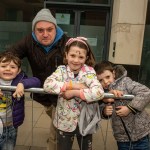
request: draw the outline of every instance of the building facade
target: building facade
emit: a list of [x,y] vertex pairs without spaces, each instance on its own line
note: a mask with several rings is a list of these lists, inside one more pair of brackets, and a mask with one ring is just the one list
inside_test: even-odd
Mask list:
[[[150,0],[125,0],[127,1],[121,0],[54,0],[56,1],[49,0],[7,0],[1,0],[0,5],[0,51],[2,51],[26,35],[31,32],[31,26],[32,20],[37,12],[44,7],[50,9],[52,13],[56,18],[58,24],[64,31],[67,35],[72,37],[79,36],[84,36],[88,38],[88,41],[92,48],[97,62],[104,60],[108,60],[116,64],[123,64],[128,71],[128,75],[135,80],[150,86],[149,79],[149,68],[150,63],[147,57],[150,52],[150,20],[148,16],[150,15]],[[30,67],[27,62],[28,61],[24,59],[23,68],[30,76],[32,74]]]

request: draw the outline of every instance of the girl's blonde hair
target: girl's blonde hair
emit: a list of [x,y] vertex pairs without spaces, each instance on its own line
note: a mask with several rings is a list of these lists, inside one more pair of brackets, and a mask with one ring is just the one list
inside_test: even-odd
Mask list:
[[71,38],[67,41],[64,52],[63,62],[66,66],[67,62],[67,61],[65,53],[68,53],[71,47],[72,46],[76,46],[80,48],[85,49],[87,52],[87,59],[85,63],[85,64],[89,66],[94,67],[95,63],[95,58],[91,48],[87,41],[87,39],[83,37],[78,37],[76,38]]

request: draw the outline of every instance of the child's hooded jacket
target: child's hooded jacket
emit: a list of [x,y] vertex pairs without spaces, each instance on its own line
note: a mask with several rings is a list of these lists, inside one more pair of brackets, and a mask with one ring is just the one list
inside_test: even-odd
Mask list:
[[[58,98],[57,106],[54,120],[53,122],[56,128],[63,131],[68,132],[72,132],[76,129],[77,125],[79,125],[80,133],[83,135],[90,134],[94,133],[96,129],[95,127],[100,120],[100,115],[95,112],[98,112],[97,107],[98,109],[98,103],[94,105],[95,101],[97,101],[103,98],[104,96],[104,92],[102,87],[98,80],[95,72],[93,68],[86,65],[84,65],[79,72],[77,76],[78,77],[75,77],[73,72],[71,72],[69,66],[59,66],[55,72],[50,76],[47,78],[44,84],[44,89],[46,92],[59,95]],[[71,80],[76,83],[82,83],[89,87],[88,89],[83,89],[82,91],[85,98],[86,99],[82,101],[80,98],[73,98],[69,100],[64,99],[61,95],[61,90],[65,82],[69,81],[70,80]],[[88,126],[87,121],[92,119],[92,125]],[[88,107],[88,103],[93,103],[91,107],[92,108]],[[86,113],[85,110],[90,110]],[[86,122],[82,122],[82,118],[84,121]],[[85,116],[85,115],[89,115],[90,116]],[[96,117],[96,119],[94,118],[92,117]]]
[[[13,122],[13,126],[16,128],[22,124],[24,120],[25,115],[24,106],[24,96],[19,99],[21,100],[18,100],[12,96],[12,112]],[[40,87],[41,83],[39,79],[35,77],[32,77],[28,78],[26,74],[24,72],[20,72],[16,77],[17,78],[13,79],[11,86],[18,86],[16,85],[20,82],[24,85],[24,89],[35,87]],[[13,95],[13,92],[12,93]]]
[[[150,115],[145,111],[145,107],[150,103],[150,89],[143,85],[137,82],[131,80],[131,78],[127,77],[127,72],[123,66],[121,65],[116,65],[115,68],[116,79],[114,83],[112,83],[109,87],[111,91],[111,89],[123,91],[124,94],[127,94],[134,95],[134,98],[131,100],[115,100],[114,106],[127,105],[131,106],[136,112],[137,113],[133,113],[131,112],[128,116],[124,117],[121,117],[123,121],[131,139],[131,141],[136,141],[142,138],[150,133]],[[115,110],[112,116],[112,126],[114,134],[115,139],[120,142],[124,142],[129,141],[129,139],[127,135],[124,127],[119,116],[116,115]]]

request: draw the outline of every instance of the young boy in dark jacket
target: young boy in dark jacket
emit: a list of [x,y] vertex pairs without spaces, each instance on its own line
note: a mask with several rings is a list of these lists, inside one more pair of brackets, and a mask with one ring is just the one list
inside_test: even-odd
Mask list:
[[0,54],[0,85],[7,86],[16,86],[16,88],[15,92],[5,91],[0,91],[0,122],[2,126],[1,128],[0,139],[0,149],[4,150],[5,149],[9,150],[13,150],[15,146],[16,142],[17,134],[17,128],[23,123],[25,115],[24,108],[24,89],[29,88],[36,87],[40,87],[41,84],[39,79],[35,77],[32,77],[28,78],[25,73],[21,70],[21,60],[12,53],[10,52],[4,52]]

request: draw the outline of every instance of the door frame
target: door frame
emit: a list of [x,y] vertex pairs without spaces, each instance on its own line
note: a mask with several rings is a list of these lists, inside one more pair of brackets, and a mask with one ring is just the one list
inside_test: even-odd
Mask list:
[[102,4],[88,3],[84,3],[66,2],[62,2],[48,1],[44,1],[44,8],[62,9],[62,8],[66,10],[74,10],[75,14],[75,22],[74,27],[75,25],[74,32],[76,33],[75,36],[78,36],[80,31],[80,22],[79,18],[81,14],[81,11],[100,11],[98,12],[105,11],[107,14],[106,19],[106,23],[104,37],[104,43],[103,52],[102,56],[103,60],[108,60],[109,52],[110,36],[111,32],[112,14],[113,10],[113,6],[114,0],[109,0],[109,3],[107,4]]

